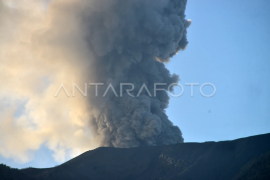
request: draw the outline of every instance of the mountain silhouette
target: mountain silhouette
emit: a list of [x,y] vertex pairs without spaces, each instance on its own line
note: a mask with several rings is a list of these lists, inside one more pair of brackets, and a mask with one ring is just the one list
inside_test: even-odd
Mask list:
[[19,170],[10,168],[4,165],[0,165],[0,180],[7,180],[11,179],[22,180],[28,179],[45,180],[122,180],[161,180],[165,179],[172,180],[244,180],[249,179],[270,180],[270,134],[265,134],[229,141],[197,143],[185,143],[163,146],[149,146],[133,148],[120,148],[102,147],[86,152],[63,164],[53,168],[40,169],[30,168]]

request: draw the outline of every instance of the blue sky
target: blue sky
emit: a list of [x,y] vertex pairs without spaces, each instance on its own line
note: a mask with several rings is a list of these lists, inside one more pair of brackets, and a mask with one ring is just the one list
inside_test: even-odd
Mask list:
[[181,80],[180,84],[189,83],[213,83],[217,89],[215,96],[211,98],[205,98],[200,95],[199,87],[194,87],[194,98],[190,97],[190,87],[185,86],[185,92],[181,98],[171,98],[170,106],[167,112],[171,120],[181,128],[186,142],[198,142],[228,140],[270,132],[270,87],[269,83],[270,73],[270,23],[269,19],[270,15],[270,1],[264,0],[255,1],[249,0],[242,1],[238,0],[219,1],[211,0],[200,1],[196,0],[189,0],[186,13],[187,17],[192,19],[192,24],[188,30],[188,36],[189,44],[187,49],[172,59],[171,63],[167,65],[171,72],[180,74]]
[[[184,86],[185,93],[180,98],[171,98],[170,106],[167,110],[170,120],[182,130],[185,142],[196,142],[213,141],[230,140],[248,136],[266,133],[270,133],[270,86],[268,78],[270,78],[270,23],[269,19],[270,15],[270,1],[266,0],[260,0],[256,1],[252,0],[229,0],[225,1],[207,0],[202,1],[198,0],[189,0],[186,13],[188,19],[192,19],[192,24],[188,30],[188,36],[189,44],[187,49],[181,52],[172,59],[170,63],[166,65],[171,72],[180,75],[182,86],[186,83],[210,83],[214,84],[217,90],[215,95],[209,99],[200,95],[199,85],[194,87],[194,97],[190,97],[190,87]],[[34,155],[32,162],[24,164],[20,164],[10,159],[6,159],[0,156],[0,163],[4,163],[10,166],[20,168],[32,166],[35,167],[53,167],[57,164],[51,155],[51,151],[43,147]],[[211,87],[205,87],[203,92],[211,94],[212,90]],[[176,88],[176,92],[181,91]]]

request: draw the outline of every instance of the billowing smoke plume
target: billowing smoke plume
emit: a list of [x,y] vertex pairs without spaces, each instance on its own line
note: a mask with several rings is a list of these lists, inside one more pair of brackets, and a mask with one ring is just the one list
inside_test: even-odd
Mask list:
[[[150,89],[154,89],[154,83],[166,83],[169,85],[173,83],[177,83],[179,79],[177,75],[171,75],[162,62],[155,60],[166,61],[178,51],[185,48],[187,44],[186,33],[186,29],[190,23],[185,19],[184,9],[185,11],[186,1],[180,0],[159,0],[154,2],[151,0],[110,0],[105,3],[102,1],[95,1],[93,5],[85,8],[81,12],[83,17],[82,21],[86,39],[90,50],[94,57],[91,65],[96,71],[90,72],[90,77],[94,77],[91,81],[105,83],[107,87],[111,82],[116,90],[120,83],[134,83],[136,95],[144,83]],[[183,142],[183,140],[180,130],[169,121],[164,109],[168,107],[169,97],[165,91],[159,92],[156,97],[150,97],[146,91],[136,98],[124,93],[122,98],[116,97],[112,92],[111,96],[107,97],[100,104],[100,98],[90,98],[90,104],[97,108],[98,114],[91,119],[96,134],[102,135],[102,144],[109,146],[122,147],[131,147],[143,145],[160,145]]]
[[[190,23],[185,17],[186,0],[54,0],[49,4],[45,1],[23,0],[19,2],[10,0],[0,0],[0,26],[5,28],[0,30],[0,83],[6,85],[1,88],[0,136],[4,137],[0,145],[0,153],[7,157],[11,157],[23,161],[29,160],[27,154],[31,151],[39,149],[42,144],[53,150],[56,160],[61,161],[67,157],[74,156],[86,150],[100,146],[127,147],[132,147],[148,145],[162,145],[183,142],[182,135],[180,129],[172,124],[165,112],[169,102],[169,97],[165,91],[158,91],[154,97],[154,83],[167,83],[162,88],[167,89],[170,84],[177,83],[180,78],[176,75],[171,75],[163,63],[168,62],[170,58],[187,45],[186,30]],[[105,83],[100,85],[97,92],[94,86],[87,86],[87,97],[82,96],[76,91],[76,97],[66,97],[62,90],[58,97],[53,97],[61,84],[65,86],[71,96],[71,83],[75,83],[83,90],[85,83]],[[135,89],[129,93],[136,96],[144,84],[152,96],[144,89],[137,98],[130,96],[126,91],[131,86],[125,86],[120,97],[120,83],[132,83]],[[110,84],[116,92],[116,97],[111,88],[104,98],[102,96]]]

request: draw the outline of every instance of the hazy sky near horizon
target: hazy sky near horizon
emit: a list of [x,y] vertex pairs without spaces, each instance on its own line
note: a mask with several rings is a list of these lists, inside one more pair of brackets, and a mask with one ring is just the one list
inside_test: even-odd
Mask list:
[[[268,78],[270,77],[270,23],[269,19],[270,15],[270,1],[266,0],[257,0],[259,1],[247,0],[243,1],[237,0],[220,1],[210,0],[201,1],[197,0],[188,0],[186,13],[187,19],[192,19],[192,24],[188,30],[188,36],[189,44],[186,50],[178,53],[166,66],[173,73],[179,74],[181,79],[180,83],[184,86],[184,94],[178,98],[171,98],[167,114],[172,122],[181,128],[185,142],[196,142],[213,141],[230,140],[248,136],[266,133],[270,133],[270,87]],[[33,160],[27,163],[23,164],[18,163],[13,160],[0,157],[0,162],[10,166],[19,168],[32,166],[35,167],[50,167],[57,164],[51,155],[52,152],[42,145],[42,148],[34,154]],[[210,98],[205,98],[200,95],[199,86],[194,86],[194,97],[190,97],[190,87],[183,85],[186,83],[198,83],[201,85],[205,83],[211,83],[215,85],[216,89],[216,94]],[[205,93],[211,93],[211,88],[205,87]]]

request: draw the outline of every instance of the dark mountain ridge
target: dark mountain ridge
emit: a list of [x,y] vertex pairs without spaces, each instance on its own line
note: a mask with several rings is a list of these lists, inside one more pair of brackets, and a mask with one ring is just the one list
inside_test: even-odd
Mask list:
[[[270,180],[270,134],[265,134],[229,141],[197,143],[183,143],[165,146],[126,148],[114,148],[102,147],[86,152],[75,158],[59,166],[52,168],[40,169],[32,168],[16,170],[16,173],[21,173],[22,180],[28,177],[32,179],[45,180],[80,180],[113,179],[117,180],[122,179],[136,180],[167,179],[196,180],[205,179],[209,180],[248,179],[261,179]],[[2,173],[0,167],[0,179],[6,180],[1,177]],[[10,173],[15,173],[15,170],[11,170]]]

